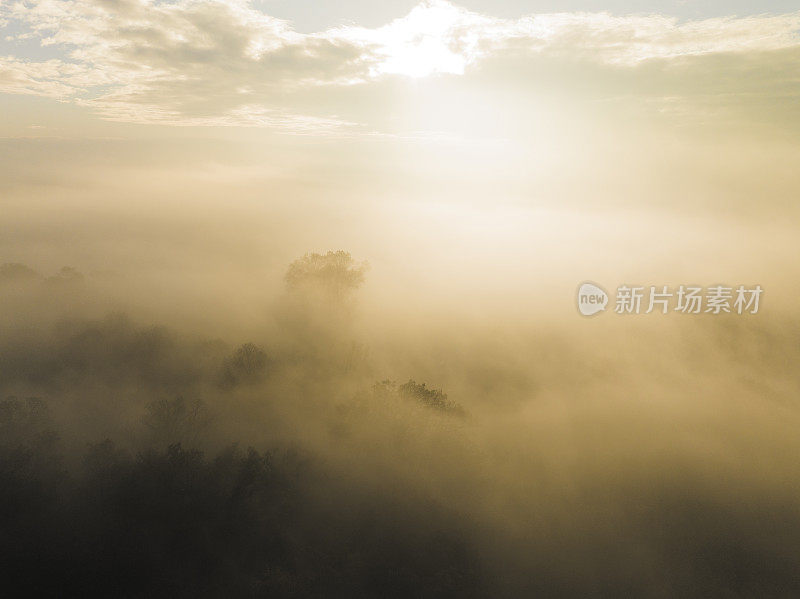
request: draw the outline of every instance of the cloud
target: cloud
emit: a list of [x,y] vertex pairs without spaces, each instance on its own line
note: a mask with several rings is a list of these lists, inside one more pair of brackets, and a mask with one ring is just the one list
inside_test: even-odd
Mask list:
[[234,2],[183,0],[173,3],[133,0],[56,1],[47,0],[13,4],[4,10],[9,17],[37,34],[43,45],[63,47],[64,59],[37,63],[7,56],[0,64],[0,89],[6,92],[45,95],[86,105],[108,119],[141,122],[277,125],[281,123],[304,128],[315,122],[328,129],[336,118],[281,116],[287,110],[275,99],[295,87],[346,83],[363,71],[364,51],[347,41],[295,34],[284,22],[252,9],[247,2]]
[[0,92],[41,95],[86,106],[105,119],[146,123],[262,126],[298,132],[365,129],[375,124],[352,109],[346,116],[328,97],[352,87],[366,106],[386,78],[451,76],[498,82],[504,79],[521,94],[544,88],[611,98],[628,95],[649,97],[661,111],[675,111],[684,98],[702,98],[706,108],[772,100],[784,106],[798,97],[797,55],[800,50],[800,13],[681,22],[666,16],[615,16],[604,13],[573,13],[534,15],[511,20],[479,14],[440,0],[425,1],[405,16],[378,28],[340,27],[314,34],[299,34],[285,21],[271,17],[244,0],[27,0],[0,7],[0,21],[16,31],[14,39],[38,38],[42,45],[59,49],[60,58],[37,62],[21,56],[0,56]]
[[19,94],[31,94],[62,99],[68,98],[77,92],[77,88],[69,83],[69,77],[65,72],[70,65],[58,60],[53,60],[37,63],[27,63],[10,56],[0,57],[0,88],[4,93]]

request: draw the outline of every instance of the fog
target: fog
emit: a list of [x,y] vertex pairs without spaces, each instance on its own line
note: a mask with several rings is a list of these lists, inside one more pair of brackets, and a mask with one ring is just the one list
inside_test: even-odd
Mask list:
[[[800,552],[798,421],[797,227],[794,209],[784,203],[798,191],[786,140],[747,138],[686,154],[700,139],[679,139],[660,154],[636,155],[636,143],[620,139],[610,156],[600,142],[558,156],[523,176],[496,146],[375,138],[328,142],[283,135],[263,142],[238,133],[207,140],[192,132],[170,139],[5,139],[0,228],[0,474],[3,562],[11,565],[11,582],[43,595],[79,593],[112,596],[304,596],[789,597],[800,592],[797,557]],[[618,285],[759,284],[766,289],[759,314],[578,315],[574,291],[583,280],[600,281],[612,294]],[[535,200],[519,201],[522,189],[536,189]]]

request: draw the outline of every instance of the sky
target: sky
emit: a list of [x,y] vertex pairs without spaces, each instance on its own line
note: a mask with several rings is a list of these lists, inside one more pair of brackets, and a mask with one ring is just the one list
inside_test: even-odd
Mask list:
[[[800,12],[788,12],[788,3],[758,4],[757,11],[729,3],[704,3],[701,11],[691,3],[491,3],[455,4],[440,0],[419,3],[363,3],[249,2],[245,0],[178,0],[170,3],[147,0],[34,0],[4,3],[0,9],[3,43],[0,49],[0,92],[11,113],[33,121],[36,108],[19,108],[20,99],[50,98],[48,106],[70,118],[64,104],[79,108],[82,115],[114,122],[192,126],[242,126],[297,133],[356,134],[475,133],[501,138],[529,124],[530,104],[576,102],[576,113],[617,108],[627,113],[633,103],[653,115],[671,113],[686,122],[747,112],[747,119],[768,120],[795,110],[797,53],[800,46]],[[485,105],[508,116],[486,114]],[[4,125],[17,132],[20,121]]]
[[[723,0],[675,0],[666,2],[661,0],[616,0],[612,1],[572,0],[466,0],[457,4],[470,10],[501,18],[516,18],[535,13],[580,12],[607,12],[618,15],[641,14],[663,14],[686,20],[711,17],[742,16],[771,13],[778,14],[797,11],[797,4],[789,0],[770,0],[766,2],[754,2],[750,0],[727,1]],[[376,27],[406,14],[418,3],[414,0],[387,0],[380,2],[371,2],[363,0],[348,0],[332,3],[309,0],[261,0],[256,5],[269,14],[291,21],[297,30],[307,32],[318,31],[334,26],[351,23],[371,27]]]
[[[423,285],[434,298],[458,284],[469,298],[488,293],[526,303],[531,271],[571,294],[576,281],[586,279],[674,281],[729,277],[751,282],[795,267],[800,113],[800,13],[787,3],[673,2],[344,2],[213,0],[26,0],[0,3],[0,189],[6,206],[0,221],[0,254],[42,269],[68,264],[99,270],[124,268],[216,269],[220,273],[286,263],[305,252],[344,249],[381,264],[408,287]],[[471,276],[469,264],[481,266],[487,279]]]

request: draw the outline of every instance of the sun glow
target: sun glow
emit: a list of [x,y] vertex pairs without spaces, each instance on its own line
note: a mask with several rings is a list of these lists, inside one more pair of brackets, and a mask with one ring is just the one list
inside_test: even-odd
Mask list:
[[381,49],[377,52],[384,58],[374,69],[374,75],[397,74],[417,78],[437,74],[463,74],[466,66],[477,58],[477,47],[472,38],[464,33],[470,30],[470,26],[482,23],[483,18],[447,2],[439,0],[430,0],[420,4],[406,16],[375,30],[360,29],[350,33],[356,38],[371,42]]
[[463,74],[467,61],[466,57],[450,50],[441,39],[427,37],[408,44],[401,45],[392,49],[391,53],[380,66],[380,72],[384,74],[397,74],[415,78],[428,76],[436,73]]

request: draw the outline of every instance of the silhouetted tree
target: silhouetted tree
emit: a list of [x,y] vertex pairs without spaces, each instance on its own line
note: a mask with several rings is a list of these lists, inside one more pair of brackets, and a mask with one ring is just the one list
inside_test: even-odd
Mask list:
[[152,434],[152,440],[158,444],[170,444],[178,442],[191,443],[198,441],[208,423],[203,403],[199,399],[187,400],[182,397],[171,399],[163,399],[150,402],[147,406],[143,422]]
[[47,278],[47,282],[55,284],[75,284],[83,282],[84,278],[83,274],[73,267],[64,266],[56,274]]
[[387,379],[373,385],[373,393],[379,397],[396,396],[406,400],[412,400],[426,407],[450,414],[461,416],[467,415],[465,409],[457,403],[449,399],[447,395],[441,390],[427,388],[425,383],[417,383],[412,379],[406,383],[399,385],[395,382]]
[[364,263],[356,263],[349,252],[341,251],[329,251],[325,254],[309,253],[295,261],[290,265],[285,277],[288,288],[293,291],[310,291],[320,293],[332,300],[340,300],[344,298],[363,284],[367,267]]
[[252,343],[245,343],[236,349],[231,357],[224,361],[220,378],[221,385],[225,387],[230,387],[238,385],[258,382],[265,374],[268,362],[267,354],[259,347]]
[[23,283],[41,278],[37,272],[25,265],[20,263],[7,263],[0,265],[0,283]]

